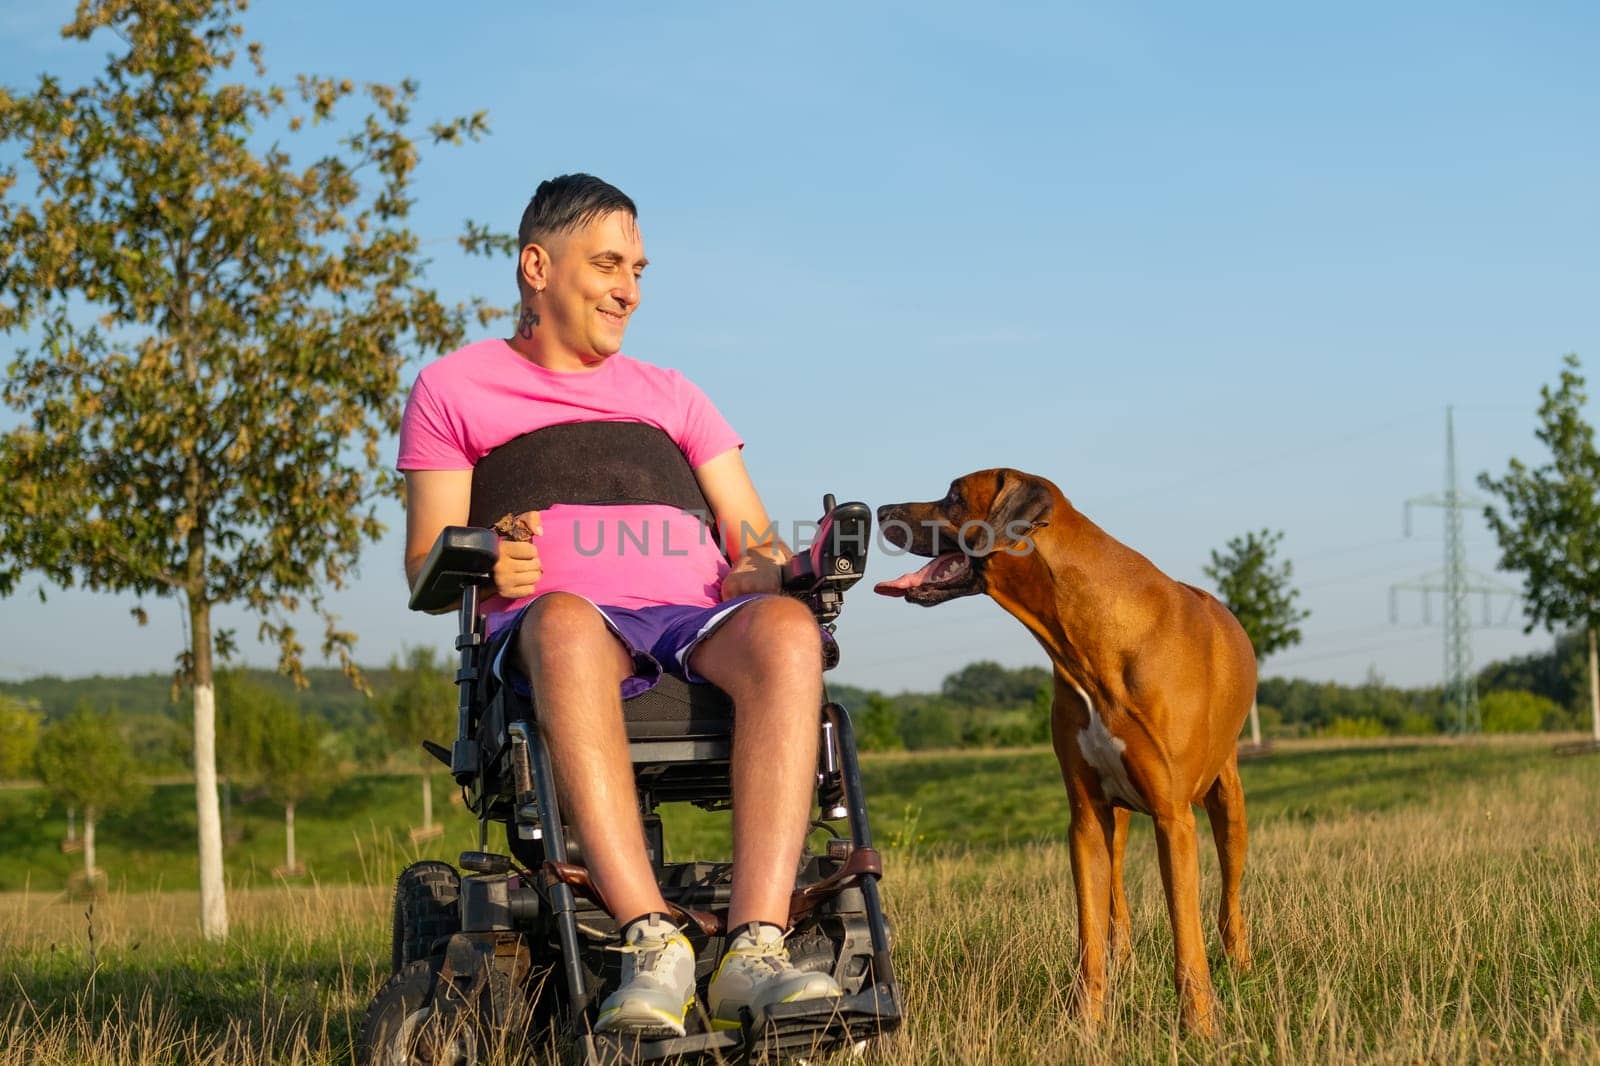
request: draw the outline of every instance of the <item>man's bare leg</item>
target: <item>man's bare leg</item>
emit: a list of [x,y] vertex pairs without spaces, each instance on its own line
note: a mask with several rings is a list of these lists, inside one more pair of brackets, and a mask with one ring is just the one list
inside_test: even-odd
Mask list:
[[800,601],[774,594],[740,608],[696,648],[689,663],[694,672],[713,682],[733,699],[737,713],[732,762],[734,883],[728,923],[730,929],[756,920],[787,928],[789,903],[814,791],[822,691],[820,633],[812,612]]
[[[584,863],[619,924],[651,912],[667,912],[646,853],[623,720],[620,684],[633,671],[629,655],[592,604],[575,594],[551,593],[538,599],[525,614],[518,636],[518,650],[534,691],[539,725],[559,787],[564,816],[584,844]],[[583,788],[572,788],[570,782],[584,782]]]

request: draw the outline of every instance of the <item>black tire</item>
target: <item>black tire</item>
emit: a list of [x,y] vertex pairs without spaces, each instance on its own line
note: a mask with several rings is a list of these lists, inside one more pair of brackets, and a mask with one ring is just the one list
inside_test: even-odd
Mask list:
[[355,1060],[359,1066],[470,1066],[479,1060],[477,1032],[473,1025],[457,1023],[443,1024],[434,1011],[433,997],[439,965],[438,960],[419,959],[392,975],[370,1004],[363,1021]]
[[407,867],[397,879],[393,907],[392,972],[397,974],[411,963],[428,958],[433,952],[435,944],[460,930],[459,905],[460,880],[457,871],[447,863],[439,861],[422,861]]

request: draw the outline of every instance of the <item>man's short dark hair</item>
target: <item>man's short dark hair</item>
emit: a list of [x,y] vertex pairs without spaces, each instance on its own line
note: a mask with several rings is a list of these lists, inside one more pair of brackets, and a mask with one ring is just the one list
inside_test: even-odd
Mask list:
[[598,218],[616,211],[624,211],[631,217],[637,220],[637,208],[631,198],[610,184],[589,174],[578,173],[559,176],[541,182],[522,216],[518,233],[519,248],[546,240],[553,235],[575,232]]

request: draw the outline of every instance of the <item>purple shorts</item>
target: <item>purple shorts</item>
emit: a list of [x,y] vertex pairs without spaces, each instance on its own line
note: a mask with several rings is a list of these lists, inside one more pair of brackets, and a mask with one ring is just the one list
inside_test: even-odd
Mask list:
[[[634,674],[621,682],[621,697],[626,700],[652,689],[665,671],[690,683],[706,682],[689,668],[688,661],[694,649],[736,611],[764,594],[757,593],[741,596],[710,607],[669,605],[634,608],[593,605],[632,657]],[[491,641],[498,645],[493,654],[492,670],[495,677],[525,699],[531,697],[530,683],[519,667],[507,657],[506,650],[521,622],[524,613],[537,599],[506,616],[490,616]]]

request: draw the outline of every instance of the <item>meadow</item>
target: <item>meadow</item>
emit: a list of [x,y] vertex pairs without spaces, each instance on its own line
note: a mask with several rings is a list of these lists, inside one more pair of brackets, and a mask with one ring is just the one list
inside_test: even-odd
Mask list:
[[[1243,766],[1252,829],[1245,899],[1257,960],[1249,974],[1230,973],[1208,928],[1223,1023],[1217,1041],[1189,1040],[1177,1032],[1167,923],[1148,822],[1136,821],[1127,864],[1136,943],[1131,961],[1115,974],[1107,1022],[1092,1032],[1072,1018],[1074,906],[1064,835],[1066,806],[1053,756],[1046,750],[873,755],[865,766],[908,1015],[905,1031],[869,1049],[869,1063],[1600,1061],[1600,760],[1552,758],[1549,737],[1467,741],[1290,742]],[[270,876],[282,847],[277,813],[264,803],[236,802],[230,871],[233,936],[218,949],[197,938],[185,785],[158,787],[143,817],[101,827],[100,864],[111,873],[112,890],[91,906],[59,891],[78,858],[54,849],[63,824],[27,789],[0,793],[0,1063],[347,1063],[367,1000],[387,974],[389,878],[414,854],[445,855],[476,840],[460,807],[437,804],[450,832],[418,852],[404,834],[418,810],[416,777],[356,778],[297,820],[310,878],[290,884]],[[724,817],[675,810],[667,836],[676,853],[713,853],[726,838]],[[1208,922],[1215,905],[1217,871],[1208,838],[1201,848]]]

